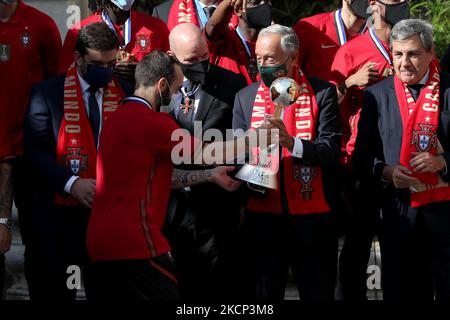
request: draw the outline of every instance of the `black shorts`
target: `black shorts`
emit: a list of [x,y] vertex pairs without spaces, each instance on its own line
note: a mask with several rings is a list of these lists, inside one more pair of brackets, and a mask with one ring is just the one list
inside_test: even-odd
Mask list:
[[175,274],[175,264],[170,254],[165,254],[150,259],[134,260],[123,260],[101,261],[93,263],[93,272],[90,286],[92,287],[89,299],[98,300],[179,300],[179,295],[178,286]]

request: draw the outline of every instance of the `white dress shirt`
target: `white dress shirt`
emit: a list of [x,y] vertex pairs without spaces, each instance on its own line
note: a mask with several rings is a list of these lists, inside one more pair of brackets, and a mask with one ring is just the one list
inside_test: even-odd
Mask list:
[[[294,145],[292,151],[290,150],[288,150],[290,154],[294,157],[298,158],[302,158],[303,156],[303,144],[301,139],[296,137],[293,137],[294,141]],[[284,119],[284,108],[281,115],[281,119]]]

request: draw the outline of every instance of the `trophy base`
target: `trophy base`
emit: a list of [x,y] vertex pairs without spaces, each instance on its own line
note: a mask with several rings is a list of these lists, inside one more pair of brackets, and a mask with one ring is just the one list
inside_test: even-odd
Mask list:
[[261,167],[245,164],[241,169],[235,176],[237,178],[246,182],[266,188],[273,189],[277,189],[277,175],[270,172],[268,170]]

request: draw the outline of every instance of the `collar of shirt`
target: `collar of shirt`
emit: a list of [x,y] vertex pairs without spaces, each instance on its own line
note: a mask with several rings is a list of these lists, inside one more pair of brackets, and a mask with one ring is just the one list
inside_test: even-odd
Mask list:
[[427,83],[429,76],[430,70],[428,69],[427,73],[425,75],[418,83],[419,84],[425,85]]
[[[81,90],[83,94],[87,92],[88,92],[89,88],[90,88],[90,84],[86,82],[82,76],[80,75],[78,71],[77,70],[77,74],[79,79]],[[96,91],[98,92],[102,94],[103,94],[103,88],[100,88]]]
[[211,4],[212,5],[207,5],[200,1],[198,1],[199,4],[202,9],[204,9],[206,7],[216,7],[217,9],[217,3]]
[[[180,111],[181,106],[183,102],[183,95],[181,91],[179,91],[176,99],[176,103],[174,107],[174,114],[177,119]],[[200,83],[199,88],[195,93],[194,96],[194,104],[193,106],[194,118],[199,106],[200,100],[200,93],[202,89],[202,85]],[[184,77],[183,82],[189,80],[185,77]]]
[[[89,115],[89,102],[88,104],[89,98],[89,91],[88,91],[90,87],[89,83],[87,83],[79,73],[77,70],[77,73],[83,98],[84,105],[88,115]],[[100,109],[100,116],[102,113],[103,88],[99,88],[96,93],[96,99]]]

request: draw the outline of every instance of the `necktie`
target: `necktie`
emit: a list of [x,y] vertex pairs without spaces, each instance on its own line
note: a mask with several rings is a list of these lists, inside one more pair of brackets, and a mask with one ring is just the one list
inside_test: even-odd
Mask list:
[[414,85],[409,85],[408,88],[414,100],[415,100],[416,102],[420,95],[420,92],[424,85],[422,84],[416,84]]
[[100,126],[100,115],[99,106],[97,101],[96,96],[97,89],[91,86],[88,90],[90,95],[89,96],[89,101],[88,99],[89,107],[89,118],[96,146],[98,145],[98,141]]
[[203,9],[208,20],[209,20],[209,19],[213,14],[216,9],[216,7],[212,6],[208,6],[210,7],[204,7]]
[[[191,131],[194,114],[195,92],[197,91],[194,85],[189,81],[185,81],[183,84],[183,88],[181,96],[181,101],[180,108],[177,119],[181,127],[187,129]],[[186,95],[183,93],[185,91]]]

